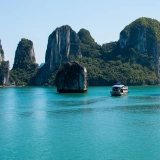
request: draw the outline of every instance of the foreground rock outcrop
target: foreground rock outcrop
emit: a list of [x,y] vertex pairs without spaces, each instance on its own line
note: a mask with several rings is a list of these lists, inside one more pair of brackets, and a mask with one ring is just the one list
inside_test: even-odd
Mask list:
[[0,85],[7,86],[9,85],[9,61],[4,61],[4,52],[2,48],[1,41],[0,39]]
[[19,43],[16,50],[15,55],[15,57],[13,67],[11,71],[10,72],[10,79],[11,83],[15,83],[17,85],[27,85],[30,81],[30,80],[36,73],[38,68],[38,64],[36,62],[35,55],[34,51],[33,42],[27,39],[23,38]]
[[57,89],[58,92],[63,93],[82,93],[86,92],[88,88],[87,71],[85,67],[76,62],[71,62],[73,63],[66,62],[63,67],[57,72],[55,80],[56,85]]

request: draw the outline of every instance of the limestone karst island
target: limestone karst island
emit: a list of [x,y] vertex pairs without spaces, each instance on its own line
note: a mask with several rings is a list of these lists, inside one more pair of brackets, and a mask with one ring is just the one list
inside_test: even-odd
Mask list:
[[77,34],[69,25],[62,26],[57,28],[49,35],[47,49],[45,55],[45,64],[40,66],[36,62],[36,54],[35,54],[32,41],[24,38],[21,39],[15,52],[13,68],[9,71],[9,62],[4,60],[4,53],[1,42],[0,45],[0,86],[7,86],[13,85],[17,86],[21,85],[40,86],[57,86],[57,90],[61,92],[65,92],[65,88],[70,91],[73,90],[85,91],[88,85],[93,86],[113,85],[118,80],[128,85],[145,85],[158,84],[160,81],[160,22],[154,19],[146,18],[140,18],[127,25],[120,33],[119,40],[114,42],[103,44],[102,46],[96,43],[87,29],[81,29]]

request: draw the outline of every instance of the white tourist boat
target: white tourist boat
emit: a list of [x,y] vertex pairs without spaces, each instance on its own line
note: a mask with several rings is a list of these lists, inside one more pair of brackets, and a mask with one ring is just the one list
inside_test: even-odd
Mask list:
[[113,96],[117,96],[126,95],[128,92],[128,86],[122,85],[119,81],[117,84],[112,86],[112,91],[110,91],[111,95]]

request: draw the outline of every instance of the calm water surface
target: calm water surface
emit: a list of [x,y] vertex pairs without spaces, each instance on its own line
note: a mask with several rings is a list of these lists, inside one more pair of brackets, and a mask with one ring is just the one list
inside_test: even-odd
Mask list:
[[17,88],[0,88],[0,160],[160,160],[160,86],[144,86],[142,87],[129,87],[130,91],[127,96],[119,97],[111,97],[109,92],[111,88],[109,87],[90,87],[88,93],[84,94],[60,94],[56,92],[56,88],[35,87]]

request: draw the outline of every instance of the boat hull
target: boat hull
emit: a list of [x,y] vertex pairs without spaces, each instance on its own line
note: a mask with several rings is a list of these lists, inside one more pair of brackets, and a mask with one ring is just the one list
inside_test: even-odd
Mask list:
[[114,91],[110,91],[110,94],[113,96],[120,96],[125,95],[129,92],[124,92]]

